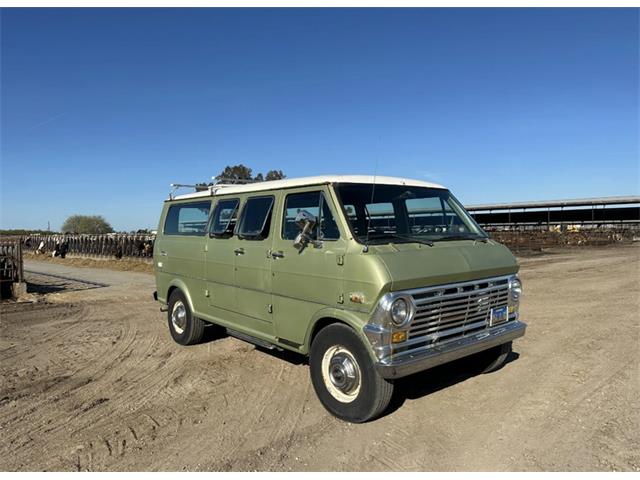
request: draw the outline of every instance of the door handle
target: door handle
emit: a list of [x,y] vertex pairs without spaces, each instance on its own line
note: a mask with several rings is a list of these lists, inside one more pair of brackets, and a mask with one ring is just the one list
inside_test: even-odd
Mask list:
[[282,251],[272,251],[271,253],[271,257],[274,258],[284,258],[284,252]]
[[167,252],[163,250],[161,250],[160,253],[161,256],[167,256]]
[[240,248],[242,247],[234,249],[234,253],[236,256],[241,255],[243,255],[245,253],[244,248]]

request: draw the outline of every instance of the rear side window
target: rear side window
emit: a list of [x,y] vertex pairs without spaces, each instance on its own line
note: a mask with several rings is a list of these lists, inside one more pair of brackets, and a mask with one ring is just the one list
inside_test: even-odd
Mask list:
[[317,218],[317,223],[311,233],[312,238],[319,240],[335,240],[339,238],[339,231],[337,225],[324,197],[320,191],[295,194],[291,194],[286,197],[284,215],[282,239],[294,240],[301,229],[295,223],[295,218],[299,211],[306,210]]
[[268,237],[270,228],[272,207],[274,202],[274,197],[269,196],[263,197],[254,197],[247,199],[240,218],[237,231],[239,237],[249,239],[263,239]]
[[220,200],[216,205],[212,217],[210,228],[209,230],[211,234],[218,235],[228,234],[232,233],[236,222],[239,199],[229,199],[227,200]]
[[168,210],[166,217],[164,228],[164,234],[169,235],[202,236],[205,232],[210,210],[211,202],[208,201],[204,202],[187,203],[171,205]]

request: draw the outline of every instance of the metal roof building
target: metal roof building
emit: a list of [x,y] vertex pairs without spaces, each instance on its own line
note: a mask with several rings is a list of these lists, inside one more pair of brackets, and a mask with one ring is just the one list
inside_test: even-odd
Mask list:
[[594,198],[504,203],[470,205],[464,206],[482,226],[489,227],[495,227],[508,225],[519,226],[533,226],[557,224],[578,224],[595,226],[614,225],[640,226],[640,196],[615,196]]

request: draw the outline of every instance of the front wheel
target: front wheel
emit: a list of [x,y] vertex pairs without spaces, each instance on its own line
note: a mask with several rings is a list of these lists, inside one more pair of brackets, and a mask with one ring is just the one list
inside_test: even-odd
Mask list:
[[337,418],[355,423],[361,423],[373,419],[382,413],[389,404],[393,391],[393,383],[385,379],[378,373],[364,344],[355,332],[344,324],[332,324],[322,329],[313,340],[309,359],[311,380],[318,398],[326,409]]
[[512,351],[512,341],[492,348],[478,354],[479,365],[481,369],[481,373],[490,373],[500,369],[506,362],[507,358]]

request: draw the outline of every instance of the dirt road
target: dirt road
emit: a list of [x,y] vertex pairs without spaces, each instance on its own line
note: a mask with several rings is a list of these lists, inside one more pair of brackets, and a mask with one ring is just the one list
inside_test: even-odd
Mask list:
[[639,246],[573,250],[523,260],[521,271],[525,289],[521,315],[529,325],[526,337],[515,342],[515,353],[503,369],[488,375],[472,376],[470,361],[460,361],[400,381],[389,414],[363,426],[338,422],[324,411],[311,388],[307,366],[295,355],[269,353],[209,330],[205,344],[183,348],[171,341],[164,318],[151,298],[154,278],[147,274],[67,267],[51,263],[28,262],[25,267],[39,303],[3,303],[0,307],[0,470],[627,470],[640,471],[640,250]]

